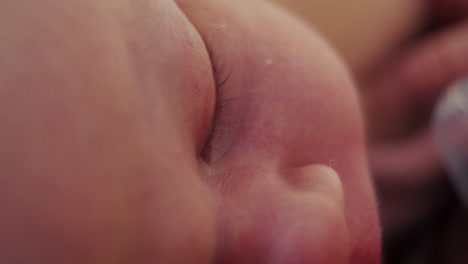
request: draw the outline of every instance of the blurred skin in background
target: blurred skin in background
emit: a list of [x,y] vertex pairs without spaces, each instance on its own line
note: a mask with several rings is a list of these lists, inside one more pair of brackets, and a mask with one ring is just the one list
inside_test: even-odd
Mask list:
[[[468,260],[460,238],[468,234],[464,224],[455,224],[467,222],[463,212],[447,212],[454,202],[430,131],[431,114],[435,103],[446,87],[459,78],[465,77],[468,73],[468,24],[466,18],[468,14],[468,2],[461,0],[419,0],[415,1],[391,0],[370,1],[365,0],[327,1],[274,0],[300,16],[324,35],[343,57],[354,74],[367,118],[370,166],[378,189],[383,226],[388,238],[403,237],[407,235],[428,240],[436,240],[438,244],[426,247],[432,261],[444,263],[464,263]],[[443,214],[454,215],[453,220],[436,220]],[[434,225],[437,234],[418,235],[414,233],[426,233]],[[444,256],[437,261],[433,252]]]
[[395,49],[417,29],[422,19],[423,11],[422,7],[425,0],[408,1],[404,0],[349,0],[345,1],[297,0],[269,0],[284,6],[301,17],[321,33],[336,49],[343,58],[357,79],[361,79],[374,72],[375,67],[381,65],[383,60],[393,53]]
[[76,0],[64,1],[0,1],[0,208],[0,263],[243,263],[325,263],[380,263],[380,230],[374,195],[366,164],[363,123],[355,88],[343,64],[323,40],[292,16],[264,1],[172,0],[146,1]]

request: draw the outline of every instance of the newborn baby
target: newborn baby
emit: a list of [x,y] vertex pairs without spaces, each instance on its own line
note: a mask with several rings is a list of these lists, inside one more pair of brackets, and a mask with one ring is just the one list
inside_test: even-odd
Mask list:
[[243,263],[325,263],[380,263],[380,231],[376,206],[365,157],[363,123],[353,83],[339,59],[322,39],[291,15],[265,1],[174,0],[138,1],[73,0],[67,1],[0,1],[0,27],[3,39],[0,45],[0,209],[0,263]]

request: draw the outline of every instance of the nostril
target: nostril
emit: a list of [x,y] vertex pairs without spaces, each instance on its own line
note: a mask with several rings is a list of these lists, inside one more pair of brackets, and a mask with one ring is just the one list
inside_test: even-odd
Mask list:
[[314,164],[286,170],[284,174],[285,179],[295,190],[309,192],[315,194],[322,195],[335,202],[340,208],[344,208],[344,196],[342,183],[338,174],[334,169],[329,166],[318,164]]

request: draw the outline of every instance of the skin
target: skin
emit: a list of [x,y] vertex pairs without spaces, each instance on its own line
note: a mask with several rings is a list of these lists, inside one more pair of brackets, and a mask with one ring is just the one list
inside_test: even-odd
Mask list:
[[107,1],[75,0],[59,2],[48,0],[39,2],[0,1],[0,26],[4,41],[0,45],[0,146],[0,209],[3,213],[0,222],[0,261],[7,263],[380,263],[380,231],[374,196],[366,164],[362,120],[353,84],[341,62],[323,40],[292,16],[266,2],[201,0],[193,1]]

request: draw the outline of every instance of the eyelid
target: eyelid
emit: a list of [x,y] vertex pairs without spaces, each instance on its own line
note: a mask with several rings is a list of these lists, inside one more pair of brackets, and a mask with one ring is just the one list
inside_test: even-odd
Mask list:
[[206,137],[204,145],[201,152],[201,156],[204,161],[208,163],[212,162],[212,154],[213,150],[220,150],[227,139],[229,141],[229,135],[232,128],[238,121],[237,115],[234,115],[236,111],[226,108],[230,107],[233,102],[237,101],[241,97],[229,97],[230,89],[234,89],[232,81],[232,72],[226,65],[226,56],[222,57],[224,63],[221,63],[217,56],[213,52],[210,45],[205,40],[205,43],[211,64],[214,79],[215,89],[215,99],[213,115],[211,124]]
[[220,113],[223,109],[231,100],[226,101],[222,94],[224,94],[224,89],[230,77],[230,73],[224,78],[222,78],[217,66],[214,62],[212,58],[212,54],[210,52],[210,58],[212,62],[212,68],[215,84],[215,106],[211,123],[208,133],[206,137],[205,143],[201,153],[206,162],[211,162],[211,155],[212,143],[216,128],[219,124],[220,118]]

